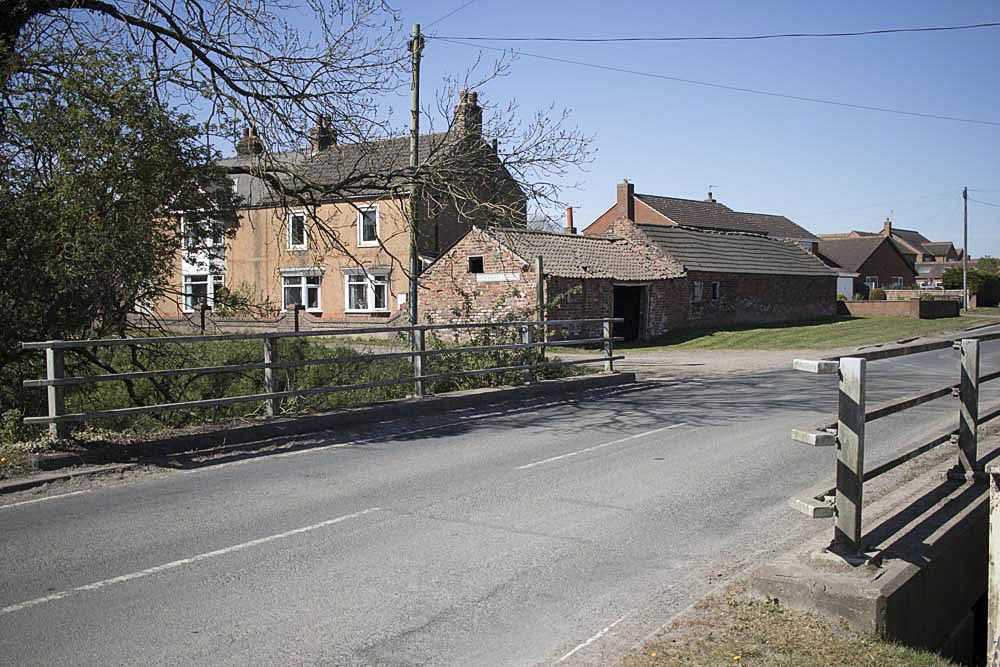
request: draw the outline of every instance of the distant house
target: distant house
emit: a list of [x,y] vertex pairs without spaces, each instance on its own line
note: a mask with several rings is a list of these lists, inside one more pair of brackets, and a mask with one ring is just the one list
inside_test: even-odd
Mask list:
[[849,292],[844,291],[848,286],[842,279],[838,284],[838,291],[850,300],[856,294],[867,295],[873,288],[901,288],[914,285],[917,275],[909,258],[900,251],[899,247],[888,238],[880,235],[864,235],[864,236],[841,238],[823,238],[820,243],[818,253],[821,259],[842,276],[848,273],[854,275]]
[[763,323],[815,319],[836,314],[836,276],[824,263],[795,243],[758,234],[690,226],[640,223],[622,218],[605,227],[604,235],[575,235],[512,229],[473,229],[426,269],[421,279],[421,317],[431,321],[488,321],[508,316],[532,316],[538,306],[536,258],[542,257],[544,298],[549,307],[548,319],[620,317],[626,321],[615,332],[629,339],[647,339],[677,328],[722,326],[743,323]]
[[[233,175],[232,188],[242,201],[238,214],[241,224],[231,239],[220,235],[194,250],[190,242],[177,258],[174,288],[181,297],[156,304],[161,317],[182,317],[203,307],[213,308],[222,290],[250,289],[254,301],[267,301],[277,313],[301,306],[310,317],[353,322],[384,322],[406,312],[409,244],[408,136],[361,143],[340,143],[327,118],[319,118],[311,133],[310,147],[272,156],[276,166],[270,180],[254,174]],[[449,194],[424,189],[419,237],[420,258],[428,263],[475,225],[525,225],[525,196],[496,155],[496,146],[482,135],[482,111],[474,91],[462,91],[449,131],[420,136],[421,155],[434,165],[436,160],[463,161],[452,186],[470,196],[457,204]],[[263,146],[253,129],[246,129],[236,147],[237,156],[221,160],[222,167],[257,169]],[[338,184],[337,192],[309,192],[289,200],[273,184],[273,178],[294,185],[300,175],[306,183]],[[495,207],[471,205],[472,196]],[[509,218],[499,219],[496,210],[510,212]]]
[[602,235],[621,217],[641,224],[660,225],[678,225],[699,228],[753,233],[795,242],[810,252],[815,252],[819,238],[782,215],[751,213],[735,211],[717,201],[710,192],[704,201],[635,193],[633,184],[626,180],[617,186],[617,201],[582,232],[587,235]]

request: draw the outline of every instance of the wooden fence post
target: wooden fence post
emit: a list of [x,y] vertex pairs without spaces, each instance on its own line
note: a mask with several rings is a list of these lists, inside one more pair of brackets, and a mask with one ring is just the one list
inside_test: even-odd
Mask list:
[[838,417],[836,491],[836,517],[834,539],[834,546],[846,554],[854,555],[861,552],[864,465],[866,359],[846,356],[840,360],[839,402]]
[[975,339],[962,339],[961,344],[961,374],[959,395],[960,403],[958,449],[959,458],[957,466],[953,470],[953,477],[970,478],[982,471],[978,463],[978,445],[979,361],[979,341]]
[[412,332],[414,344],[413,367],[413,371],[415,379],[414,386],[415,396],[420,397],[424,396],[425,389],[423,380],[419,379],[424,375],[425,347],[425,330],[422,328],[418,328]]
[[[532,327],[529,325],[524,325],[521,327],[522,335],[522,343],[529,345],[533,342]],[[532,369],[529,368],[524,370],[524,382],[527,384],[531,384],[535,382],[535,375]],[[534,348],[528,347],[523,349],[528,353],[528,359],[533,359],[534,355]]]
[[[46,378],[52,381],[64,378],[64,350],[52,347],[46,347]],[[64,387],[49,385],[47,389],[48,407],[48,414],[50,418],[62,416],[65,412],[64,397]],[[60,439],[65,438],[68,433],[67,425],[63,422],[50,422],[48,428],[50,436]]]
[[[277,342],[277,338],[268,336],[264,338],[264,363],[269,365],[264,368],[264,392],[269,394],[277,391],[277,386],[275,374],[275,369],[270,365],[278,361]],[[280,399],[276,398],[270,398],[266,400],[265,410],[268,417],[273,417],[280,414]]]
[[1000,464],[994,463],[987,466],[989,485],[988,583],[987,654],[987,664],[991,667],[1000,666],[1000,618]]
[[614,372],[613,355],[614,350],[613,339],[613,323],[609,320],[605,320],[603,323],[604,350],[606,359],[605,364],[605,372],[611,373]]

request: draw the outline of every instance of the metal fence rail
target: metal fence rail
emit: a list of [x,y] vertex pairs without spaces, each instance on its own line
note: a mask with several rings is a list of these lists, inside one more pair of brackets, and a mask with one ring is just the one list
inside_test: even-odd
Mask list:
[[[1000,372],[980,375],[979,350],[980,342],[1000,339],[999,333],[964,338],[960,341],[940,341],[886,349],[840,358],[835,361],[794,360],[793,369],[821,374],[836,373],[839,378],[837,423],[824,424],[811,430],[793,430],[791,439],[815,445],[837,445],[836,486],[829,491],[821,492],[817,498],[833,495],[834,548],[844,554],[857,554],[864,551],[861,526],[864,503],[863,483],[889,471],[942,443],[949,441],[957,445],[957,462],[948,475],[956,479],[980,480],[984,477],[983,465],[978,456],[979,388],[982,383],[1000,378]],[[906,453],[869,471],[865,471],[865,424],[947,396],[959,398],[959,427],[955,431],[942,434]],[[959,383],[884,402],[871,409],[866,408],[867,360],[891,358],[953,347],[961,353]],[[985,418],[1000,416],[1000,410],[993,409]],[[793,499],[793,504],[800,505],[799,499]]]
[[[48,394],[48,415],[23,418],[25,424],[48,424],[50,433],[56,437],[65,437],[67,423],[99,418],[116,417],[251,402],[264,402],[267,416],[280,414],[280,399],[408,384],[413,384],[413,396],[424,396],[426,382],[461,377],[523,371],[525,383],[535,382],[537,370],[603,361],[605,372],[614,372],[614,362],[625,357],[614,355],[614,348],[613,323],[623,322],[623,318],[591,318],[587,319],[474,323],[362,329],[337,329],[291,332],[102,339],[69,341],[58,340],[21,343],[24,350],[44,350],[46,355],[46,378],[23,381],[25,387],[45,387]],[[195,375],[242,372],[251,370],[263,370],[263,393],[178,402],[126,407],[83,413],[66,413],[64,387],[116,381]],[[252,363],[151,370],[70,377],[65,376],[64,354],[66,350],[149,345],[188,345],[197,343],[236,341],[262,340],[263,361]],[[414,374],[410,376],[366,382],[279,391],[275,370],[314,365],[325,365],[410,357]],[[289,338],[352,336],[361,333],[408,333],[413,343],[411,350],[362,355],[280,361],[278,341]],[[596,343],[602,344],[601,355],[566,361],[534,360],[530,363],[434,373],[424,373],[425,359],[442,355],[513,350],[526,350],[559,346],[577,346]],[[426,349],[426,332],[451,331],[459,332],[488,328],[519,329],[521,342]],[[536,340],[536,329],[601,324],[602,335],[598,337],[558,340]]]

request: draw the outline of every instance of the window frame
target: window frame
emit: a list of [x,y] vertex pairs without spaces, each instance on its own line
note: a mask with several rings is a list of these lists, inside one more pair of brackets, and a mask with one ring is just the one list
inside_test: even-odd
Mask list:
[[[468,273],[473,274],[481,274],[485,273],[485,265],[484,256],[480,255],[471,255],[467,257],[468,269]],[[479,265],[479,271],[473,270],[473,261],[478,259]]]
[[[301,269],[283,269],[279,270],[281,277],[281,311],[287,311],[296,304],[287,302],[285,292],[286,288],[295,288],[299,289],[300,302],[306,312],[323,313],[322,294],[323,270],[313,268],[303,268]],[[308,307],[308,289],[316,289],[316,307]],[[287,285],[285,280],[298,278],[298,285]],[[309,278],[317,278],[317,283],[308,283]]]
[[700,303],[703,301],[704,281],[696,280],[691,282],[692,284],[692,288],[691,303]]
[[[194,293],[189,291],[191,284],[206,285],[205,298],[204,302],[210,309],[214,310],[215,304],[215,297],[217,290],[224,287],[224,273],[216,273],[206,272],[204,273],[187,273],[182,275],[181,308],[182,312],[189,313],[197,312],[199,304],[194,302]],[[191,279],[196,277],[204,279],[196,282]]]
[[[357,243],[358,247],[378,247],[381,245],[380,222],[380,215],[378,203],[373,205],[358,207],[357,222]],[[371,241],[364,241],[364,214],[367,212],[374,212],[375,216],[375,238]]]
[[720,297],[721,288],[720,287],[720,282],[714,280],[711,284],[710,297],[712,301],[718,301]]
[[898,289],[902,289],[904,285],[904,278],[901,276],[893,276],[892,281],[892,288]]
[[[389,277],[387,273],[362,271],[345,271],[344,278],[344,313],[390,313],[389,302]],[[365,297],[366,307],[361,309],[350,307],[351,301],[351,286],[360,283],[366,284]],[[376,298],[375,300],[377,286],[383,287],[383,308],[375,308]]]
[[[288,213],[287,232],[287,242],[286,246],[288,251],[300,251],[308,249],[308,225],[306,213],[303,211],[292,211]],[[293,244],[293,237],[295,222],[297,218],[301,218],[302,224],[302,244]]]
[[879,287],[879,280],[877,275],[873,276],[869,275],[865,277],[864,284],[870,288],[868,289],[875,289]]

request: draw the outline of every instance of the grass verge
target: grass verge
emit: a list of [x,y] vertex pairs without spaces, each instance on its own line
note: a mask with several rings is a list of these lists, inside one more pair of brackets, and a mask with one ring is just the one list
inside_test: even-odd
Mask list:
[[828,667],[832,665],[849,665],[857,667],[945,667],[954,664],[933,653],[917,650],[847,629],[843,623],[815,615],[786,609],[778,601],[754,599],[747,593],[745,584],[736,584],[724,593],[707,597],[675,620],[664,632],[638,652],[625,657],[619,667],[699,667],[707,665],[723,665],[783,667]]
[[714,329],[680,329],[649,341],[621,344],[619,350],[653,349],[828,349],[886,342],[964,328],[990,322],[980,317],[965,317],[922,320],[906,318],[880,317],[854,317],[845,316],[818,321],[757,326],[742,326]]

